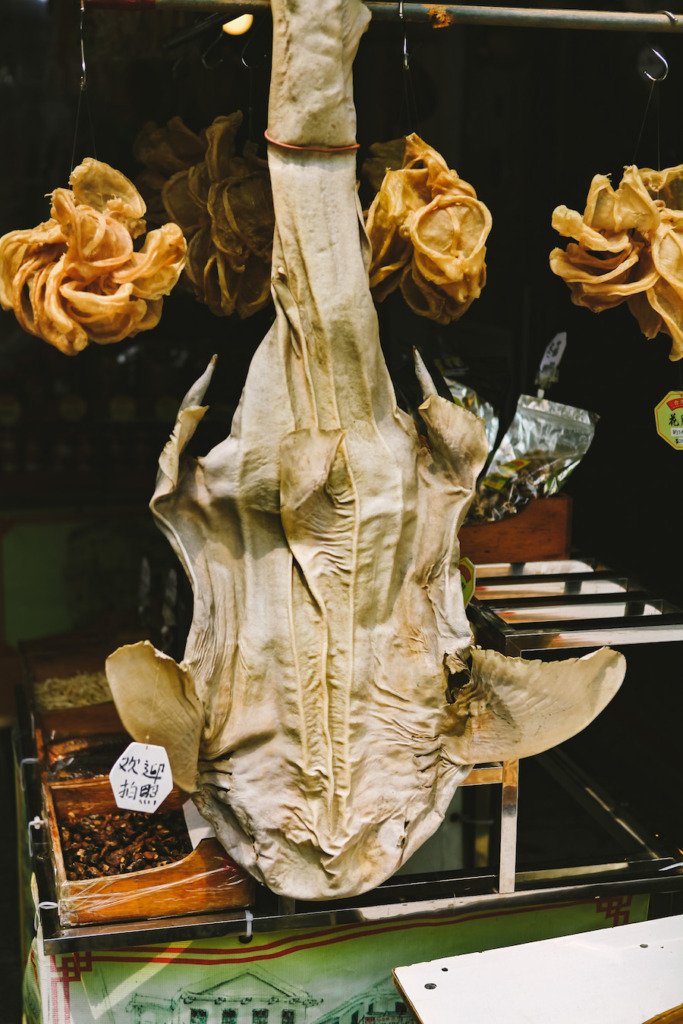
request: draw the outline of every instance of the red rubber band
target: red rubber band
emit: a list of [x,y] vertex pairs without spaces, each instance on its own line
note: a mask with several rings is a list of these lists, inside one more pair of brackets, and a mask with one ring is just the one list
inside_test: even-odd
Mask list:
[[328,147],[300,146],[286,143],[275,140],[270,136],[266,129],[264,135],[268,143],[277,147],[290,150],[304,152],[335,153],[356,150],[360,148],[360,144],[356,143],[350,145],[339,147]]

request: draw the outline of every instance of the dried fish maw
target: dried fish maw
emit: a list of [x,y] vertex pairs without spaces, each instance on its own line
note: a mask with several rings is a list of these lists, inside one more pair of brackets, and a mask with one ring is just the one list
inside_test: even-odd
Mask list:
[[564,207],[555,208],[552,226],[561,233],[576,238],[578,244],[569,244],[565,252],[555,248],[550,255],[550,268],[570,286],[572,302],[598,312],[613,307],[626,300],[644,335],[650,339],[663,330],[672,338],[670,358],[675,361],[683,356],[683,215],[679,208],[683,192],[683,165],[660,171],[627,167],[616,192],[605,175],[594,176],[583,218]]
[[147,299],[157,299],[169,293],[177,281],[185,259],[186,245],[182,230],[174,223],[168,223],[159,228],[149,232],[140,250],[133,253],[124,266],[111,273],[111,280],[117,284],[129,282],[133,284],[132,295]]
[[382,143],[375,143],[370,145],[369,150],[371,155],[365,159],[362,165],[362,172],[376,193],[380,190],[384,177],[389,170],[397,170],[403,167],[406,141],[404,136]]
[[64,256],[58,262],[44,266],[34,276],[31,289],[31,305],[34,318],[34,332],[64,353],[71,355],[83,350],[88,345],[88,335],[78,319],[71,315],[65,306],[61,292],[66,276]]
[[204,288],[204,270],[213,250],[210,225],[206,225],[192,236],[188,244],[185,265],[185,273],[196,291],[199,298],[203,300]]
[[213,250],[203,268],[202,281],[203,299],[213,314],[217,316],[229,316],[234,312],[237,300],[241,273],[235,271],[230,262],[220,251]]
[[226,178],[231,176],[231,162],[234,155],[235,139],[243,119],[241,111],[236,111],[229,115],[217,117],[206,130],[207,147],[205,158],[209,178],[214,183],[222,181]]
[[645,293],[649,304],[656,315],[660,318],[663,328],[671,339],[671,347],[669,357],[673,362],[683,357],[683,305],[679,292],[667,282],[664,278],[660,278],[654,286]]
[[192,197],[200,208],[205,208],[208,202],[209,190],[211,186],[211,180],[208,167],[205,160],[189,168],[188,172],[187,187]]
[[454,319],[456,310],[450,302],[446,292],[431,285],[411,262],[404,270],[400,277],[400,286],[402,295],[410,308],[419,315],[427,317],[438,323],[447,324]]
[[74,169],[69,178],[76,204],[84,204],[99,212],[106,213],[125,224],[132,238],[136,238],[145,231],[145,206],[141,196],[131,181],[124,175],[107,164],[91,158],[87,158]]
[[657,276],[649,260],[646,265],[648,273],[642,274],[640,263],[642,244],[630,246],[627,250],[613,257],[602,259],[570,243],[565,251],[557,248],[550,253],[550,266],[554,273],[563,278],[570,287],[572,300],[576,305],[584,306],[596,313],[617,306],[630,295],[644,290]]
[[184,170],[176,173],[165,182],[161,190],[162,203],[168,217],[182,228],[183,233],[188,240],[207,220],[205,206],[198,202],[189,187],[189,170]]
[[368,212],[366,227],[372,251],[372,260],[369,271],[370,285],[377,300],[381,301],[400,284],[400,274],[413,255],[407,219],[409,215],[417,210],[427,201],[426,182],[426,170],[388,172]]
[[[57,187],[52,194],[51,220],[29,231],[13,232],[0,239],[0,297],[4,308],[13,308],[18,321],[25,331],[41,337],[66,354],[75,355],[91,341],[102,344],[114,342],[157,324],[161,314],[161,296],[172,290],[183,268],[186,244],[180,228],[171,223],[149,234],[136,252],[131,231],[136,235],[145,222],[139,216],[145,204],[129,180],[109,166],[89,159],[73,171],[71,178],[76,191]],[[91,199],[97,204],[95,208],[84,201]]]
[[225,183],[220,182],[211,186],[207,208],[211,219],[211,239],[215,247],[227,257],[234,270],[241,271],[245,268],[248,253],[248,246],[237,230],[229,209],[229,200]]
[[202,160],[206,147],[206,141],[188,128],[178,115],[170,119],[165,126],[160,126],[155,122],[147,122],[140,131],[133,145],[133,155],[138,162],[159,172],[165,178],[178,171],[185,169]]
[[271,270],[270,263],[265,262],[257,256],[249,255],[244,271],[240,276],[237,292],[236,303],[236,310],[241,319],[248,318],[266,307],[271,300]]
[[261,259],[268,259],[271,254],[274,225],[274,215],[269,177],[261,172],[255,172],[246,176],[229,181],[225,187],[223,203],[226,215],[235,232],[243,241],[249,251]]
[[583,216],[577,211],[569,209],[565,206],[557,206],[553,212],[551,221],[553,229],[563,236],[574,238],[583,249],[595,252],[607,252],[620,253],[630,248],[631,240],[627,232],[614,233],[610,231],[601,232],[586,223]]
[[[61,225],[51,219],[33,229],[12,231],[0,238],[0,304],[3,309],[12,309],[15,291],[13,283],[23,264],[30,259],[33,266],[39,266],[47,262],[54,262],[65,251],[66,245]],[[23,288],[23,282],[19,289]]]
[[587,199],[584,220],[589,226],[599,231],[618,233],[624,231],[637,231],[644,236],[655,230],[659,222],[659,214],[654,202],[644,185],[635,166],[627,166],[624,171],[620,184],[615,191],[606,175],[597,175],[593,178]]
[[485,281],[485,242],[491,228],[491,216],[486,206],[477,199],[475,189],[459,177],[456,171],[449,169],[443,157],[414,134],[406,138],[403,169],[386,173],[381,187],[368,212],[366,228],[371,245],[370,285],[376,300],[381,301],[399,284],[406,301],[415,312],[445,324],[462,315],[480,293]]
[[436,197],[431,203],[417,211],[410,219],[410,235],[414,250],[414,260],[423,275],[435,285],[453,285],[465,279],[474,282],[484,264],[485,244],[492,222],[489,210],[472,198],[444,194]]
[[683,210],[683,165],[679,165],[659,171],[648,168],[639,168],[639,174],[644,186],[653,198],[661,202],[671,211]]

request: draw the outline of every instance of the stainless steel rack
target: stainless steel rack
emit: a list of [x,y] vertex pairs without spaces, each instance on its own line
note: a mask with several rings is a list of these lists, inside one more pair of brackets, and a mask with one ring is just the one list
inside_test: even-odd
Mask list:
[[[16,753],[23,781],[23,797],[31,834],[32,864],[37,884],[39,917],[45,950],[49,953],[114,947],[258,931],[394,919],[416,915],[448,913],[467,908],[487,909],[544,904],[629,893],[673,893],[683,891],[683,866],[679,850],[655,839],[559,748],[536,759],[545,772],[623,852],[607,861],[588,857],[567,864],[515,869],[513,825],[516,819],[516,764],[478,767],[481,783],[502,783],[501,826],[498,830],[502,858],[499,867],[466,868],[415,875],[397,875],[363,897],[318,903],[306,903],[280,898],[261,887],[248,914],[238,911],[92,926],[64,927],[59,924],[46,829],[41,824],[40,788],[29,711],[19,694],[20,726]],[[514,564],[478,567],[478,585],[469,611],[477,638],[508,653],[534,657],[604,644],[659,643],[683,639],[683,613],[622,576],[596,563],[574,562]],[[507,801],[508,833],[504,838]]]

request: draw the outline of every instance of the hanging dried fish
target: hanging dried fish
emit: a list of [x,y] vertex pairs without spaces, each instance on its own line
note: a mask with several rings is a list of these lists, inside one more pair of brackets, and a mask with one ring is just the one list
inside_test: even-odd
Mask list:
[[188,791],[234,859],[276,892],[306,900],[359,894],[385,880],[438,827],[456,788],[473,763],[537,752],[578,731],[600,711],[621,684],[624,657],[607,650],[557,665],[508,658],[474,649],[460,587],[458,533],[487,453],[483,420],[437,395],[423,366],[418,367],[427,394],[419,410],[428,436],[419,437],[413,420],[398,408],[379,342],[377,317],[368,283],[369,249],[357,200],[351,65],[370,14],[359,0],[273,0],[274,48],[269,120],[269,160],[276,217],[273,261],[274,325],[255,354],[229,437],[201,459],[186,449],[206,409],[203,403],[213,367],[189,390],[163,455],[151,508],[193,583],[195,612],[183,660],[179,664],[147,643],[120,648],[107,659],[107,673],[123,723],[135,738],[167,747],[176,783]]

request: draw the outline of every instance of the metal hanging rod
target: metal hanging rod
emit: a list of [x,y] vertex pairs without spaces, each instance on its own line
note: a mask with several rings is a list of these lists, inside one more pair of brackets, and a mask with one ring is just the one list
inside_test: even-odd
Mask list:
[[[403,2],[402,7],[404,21],[429,23],[433,28],[445,28],[460,24],[501,25],[534,28],[553,28],[668,33],[683,32],[683,15],[676,16],[666,11],[643,13],[549,9],[505,8],[478,6],[460,6],[447,4]],[[147,8],[223,13],[228,19],[247,13],[258,13],[270,11],[270,0],[85,0],[85,7],[127,10]],[[391,21],[399,19],[399,3],[368,0],[367,5],[376,21]]]

